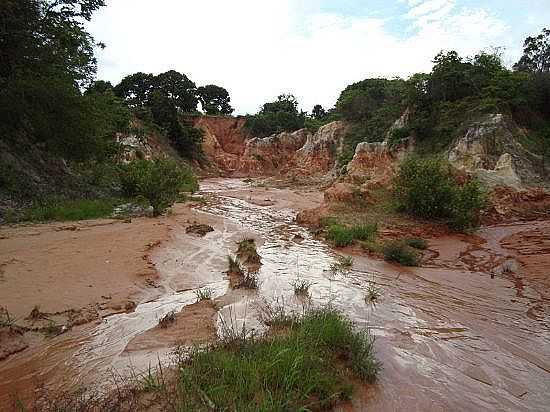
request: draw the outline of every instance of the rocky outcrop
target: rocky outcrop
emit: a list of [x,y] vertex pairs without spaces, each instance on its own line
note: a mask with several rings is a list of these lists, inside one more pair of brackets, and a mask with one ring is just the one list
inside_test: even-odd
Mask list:
[[311,133],[305,129],[302,129],[294,132],[284,132],[263,138],[254,138],[247,141],[243,155],[239,161],[238,174],[244,176],[269,175],[273,175],[288,169],[290,164],[297,153],[311,137]]
[[408,153],[413,150],[413,143],[412,139],[403,139],[398,145],[391,146],[386,142],[378,142],[370,143],[364,142],[357,145],[353,159],[347,166],[347,180],[355,184],[363,185],[365,190],[381,186],[388,186],[391,179],[394,175],[397,163]]
[[239,177],[254,176],[311,176],[336,175],[336,161],[342,147],[344,137],[347,131],[347,125],[343,122],[333,122],[322,127],[315,133],[305,129],[292,132],[284,132],[261,138],[249,136],[244,128],[245,118],[240,118],[205,116],[196,116],[185,119],[204,132],[203,143],[203,150],[210,163],[220,174]]
[[222,116],[191,116],[186,119],[195,127],[203,130],[203,139],[202,148],[211,165],[215,171],[222,174],[235,172],[239,167],[240,163],[239,161],[245,150],[247,135],[243,128],[245,120],[242,116],[237,118]]
[[299,175],[311,175],[328,174],[336,176],[336,171],[337,158],[342,150],[343,140],[349,127],[343,121],[336,121],[323,126],[314,134],[310,134],[305,143],[296,153],[292,160],[284,171],[286,174]]
[[509,117],[502,114],[490,114],[471,124],[463,135],[455,141],[448,152],[448,159],[456,167],[476,175],[486,184],[492,187],[497,186],[507,186],[518,188],[540,182],[541,178],[537,171],[541,162],[540,158],[527,150],[520,143],[521,139],[526,134]]

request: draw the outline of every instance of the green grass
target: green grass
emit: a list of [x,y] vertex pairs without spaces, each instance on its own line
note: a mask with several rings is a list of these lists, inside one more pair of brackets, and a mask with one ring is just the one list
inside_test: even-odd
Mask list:
[[349,399],[353,389],[350,379],[354,376],[366,382],[375,382],[380,366],[374,357],[372,337],[366,332],[356,332],[351,322],[339,313],[331,309],[311,311],[285,331],[261,339],[249,338],[234,345],[227,342],[201,350],[192,350],[190,358],[179,365],[178,397],[179,401],[178,410],[189,411],[194,410],[263,411],[327,410],[340,401]]
[[326,235],[326,239],[332,242],[337,247],[343,247],[351,245],[356,240],[363,241],[372,240],[377,232],[377,224],[360,224],[349,227],[339,224],[332,224],[327,228]]
[[111,216],[115,207],[125,201],[118,198],[106,198],[104,199],[96,199],[58,200],[52,199],[41,202],[37,202],[28,208],[18,211],[13,211],[6,216],[7,223],[28,222],[67,221],[73,221],[95,219]]
[[385,260],[398,263],[404,266],[418,266],[418,256],[414,250],[408,246],[405,242],[396,241],[392,241],[385,244],[382,249],[384,256]]

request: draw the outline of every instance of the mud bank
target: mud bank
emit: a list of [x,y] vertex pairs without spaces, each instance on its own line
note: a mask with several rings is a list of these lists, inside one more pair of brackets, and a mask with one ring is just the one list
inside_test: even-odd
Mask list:
[[[8,405],[15,388],[24,399],[33,400],[35,384],[43,382],[52,388],[83,386],[108,389],[110,371],[143,370],[166,356],[175,342],[200,342],[211,337],[217,316],[218,327],[222,317],[233,324],[259,329],[258,308],[266,301],[283,303],[287,310],[302,311],[305,304],[320,305],[330,303],[348,315],[361,327],[370,327],[375,335],[377,356],[383,363],[379,383],[370,387],[359,387],[354,401],[341,410],[425,411],[476,410],[544,411],[550,403],[550,327],[548,323],[548,278],[539,267],[550,260],[547,235],[550,228],[548,220],[484,228],[474,237],[457,237],[450,235],[429,240],[431,257],[423,268],[406,269],[364,256],[355,256],[352,270],[346,273],[335,273],[329,269],[338,254],[294,222],[297,210],[319,206],[322,193],[313,188],[287,189],[264,188],[234,179],[213,179],[201,182],[201,190],[210,201],[190,208],[178,205],[172,217],[147,221],[153,225],[162,222],[166,238],[151,251],[149,258],[159,275],[151,291],[157,298],[143,300],[133,312],[113,315],[96,322],[78,326],[59,336],[44,340],[0,362],[0,406]],[[224,272],[227,268],[226,255],[235,251],[237,242],[246,236],[256,238],[262,262],[259,291],[230,290]],[[311,303],[295,297],[292,284],[297,278],[311,282]],[[217,311],[196,304],[195,290],[211,287]],[[215,229],[203,237],[186,233],[186,227],[194,221],[210,225]],[[159,330],[158,321],[173,310],[181,320],[173,330]],[[383,294],[374,307],[365,303],[366,289],[373,281]],[[141,259],[142,248],[135,259]],[[81,231],[70,232],[78,237]]]

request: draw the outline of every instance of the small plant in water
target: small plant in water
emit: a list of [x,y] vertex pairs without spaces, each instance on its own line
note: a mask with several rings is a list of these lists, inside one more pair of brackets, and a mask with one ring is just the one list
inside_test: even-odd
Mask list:
[[15,325],[15,319],[11,317],[7,309],[3,309],[0,305],[0,327],[11,327]]
[[228,255],[228,264],[229,268],[228,272],[231,274],[237,275],[244,276],[244,272],[242,267],[238,259],[230,255]]
[[164,329],[167,328],[173,324],[176,320],[176,315],[175,311],[171,311],[168,313],[163,317],[159,320],[159,326]]
[[353,265],[353,258],[350,256],[339,256],[337,261],[332,263],[330,267],[331,272],[335,274],[344,274],[350,271]]
[[196,290],[195,293],[198,302],[206,300],[211,300],[213,295],[213,291],[211,288],[207,287],[205,288]]
[[375,282],[374,281],[370,281],[367,287],[365,298],[365,302],[370,306],[375,307],[378,301],[382,294],[380,288],[377,287]]
[[239,285],[240,288],[251,289],[258,289],[260,284],[259,283],[258,277],[257,273],[252,272],[248,271]]
[[313,283],[303,279],[296,279],[292,284],[294,291],[295,295],[304,297],[308,297],[310,296],[309,289],[313,284]]

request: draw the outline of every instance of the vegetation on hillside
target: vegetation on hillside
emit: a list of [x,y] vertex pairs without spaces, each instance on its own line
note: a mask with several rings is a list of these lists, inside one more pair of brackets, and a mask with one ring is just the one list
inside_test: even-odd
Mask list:
[[468,179],[465,183],[460,184],[454,175],[450,164],[439,158],[422,158],[415,156],[410,156],[402,162],[393,183],[395,197],[399,209],[416,217],[427,219],[438,219],[446,221],[452,227],[458,230],[467,230],[479,226],[480,213],[484,205],[485,197],[478,182],[473,178]]
[[[440,52],[434,59],[431,73],[417,73],[407,80],[397,79],[367,79],[348,86],[341,94],[336,105],[336,112],[353,125],[346,139],[340,162],[344,164],[350,160],[358,143],[362,141],[381,141],[389,137],[389,142],[395,144],[398,140],[411,135],[415,136],[420,153],[437,153],[448,147],[452,140],[459,135],[470,122],[487,113],[502,113],[510,115],[519,125],[529,131],[528,148],[549,158],[550,148],[550,30],[544,29],[540,35],[527,38],[524,45],[524,54],[512,70],[504,67],[499,49],[489,52],[481,52],[471,58],[460,57],[456,51]],[[389,136],[385,136],[391,125],[404,111],[408,108],[409,121],[406,129],[397,129]]]
[[292,94],[284,94],[279,96],[276,101],[265,103],[257,114],[247,116],[245,126],[252,136],[257,137],[265,137],[275,133],[285,132],[290,132],[304,128],[305,124],[306,114],[298,110],[298,101]]
[[[116,86],[101,80],[94,81],[96,70],[95,49],[106,46],[97,42],[86,30],[85,23],[91,20],[93,13],[105,5],[104,0],[5,0],[0,8],[0,180],[0,197],[9,204],[26,204],[30,207],[21,215],[34,219],[57,215],[62,219],[74,213],[60,213],[60,209],[73,210],[75,205],[83,205],[80,216],[103,214],[104,206],[93,208],[86,198],[104,198],[107,205],[113,197],[121,197],[120,173],[115,172],[123,150],[118,138],[119,134],[134,134],[136,122],[147,129],[165,134],[170,143],[182,158],[177,170],[184,170],[185,179],[191,181],[185,163],[191,160],[204,161],[201,145],[202,132],[186,123],[182,115],[186,113],[197,113],[198,103],[206,114],[225,115],[232,113],[229,94],[223,87],[212,85],[198,87],[185,75],[172,70],[158,75],[138,73],[127,76]],[[175,165],[165,168],[163,162],[143,163],[128,166],[169,174],[165,177],[148,176],[161,182],[170,181]],[[160,210],[165,207],[149,199]]]

